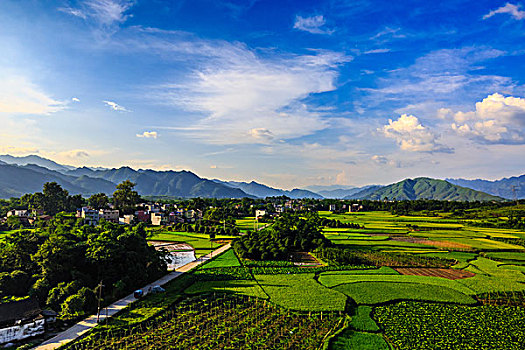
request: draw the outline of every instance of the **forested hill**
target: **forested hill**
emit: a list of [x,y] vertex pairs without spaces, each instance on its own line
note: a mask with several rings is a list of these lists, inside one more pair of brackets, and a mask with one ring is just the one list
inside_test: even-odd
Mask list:
[[415,179],[408,179],[377,189],[371,193],[368,193],[360,199],[381,200],[385,198],[391,200],[411,200],[426,199],[439,200],[462,201],[489,201],[494,200],[498,201],[503,200],[501,197],[490,195],[486,193],[454,185],[446,181],[428,178],[417,178]]
[[521,175],[494,181],[478,179],[474,180],[458,179],[447,179],[447,181],[453,184],[470,188],[497,196],[509,199],[515,199],[513,198],[521,199],[525,198],[525,175]]

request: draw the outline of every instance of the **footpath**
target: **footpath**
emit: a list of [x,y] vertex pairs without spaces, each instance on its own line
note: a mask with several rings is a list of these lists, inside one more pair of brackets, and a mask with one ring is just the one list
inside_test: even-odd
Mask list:
[[[97,325],[97,314],[90,316],[52,338],[32,349],[37,350],[50,350],[55,349],[81,336],[93,328]],[[215,256],[225,251],[231,247],[230,242],[212,252],[197,259],[173,271],[159,279],[143,287],[138,289],[142,289],[145,296],[152,287],[157,285],[161,286],[187,272]],[[108,317],[111,317],[119,312],[131,303],[137,300],[132,293],[101,310],[99,318],[100,323]]]

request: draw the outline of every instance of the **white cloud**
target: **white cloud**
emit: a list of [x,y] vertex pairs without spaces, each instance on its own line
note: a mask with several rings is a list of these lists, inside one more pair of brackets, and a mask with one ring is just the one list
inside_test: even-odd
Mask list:
[[80,99],[75,97],[74,96],[71,100],[74,102],[80,102]]
[[391,138],[396,140],[402,150],[414,152],[451,152],[452,150],[438,143],[436,135],[431,131],[420,123],[417,117],[411,115],[403,114],[396,120],[389,119],[389,124],[380,129],[386,137]]
[[249,134],[253,137],[257,139],[266,140],[271,140],[275,137],[273,137],[273,133],[269,130],[264,128],[254,128],[249,131]]
[[383,165],[388,163],[388,158],[384,156],[375,155],[371,157],[372,161],[376,162],[375,163]]
[[376,49],[365,51],[364,54],[374,54],[387,53],[391,51],[391,50],[386,48],[382,48],[380,49]]
[[335,31],[321,28],[327,23],[323,15],[318,15],[316,16],[306,17],[296,16],[294,24],[294,29],[296,29],[314,34],[326,34],[330,35]]
[[86,19],[90,18],[102,25],[106,26],[110,26],[114,24],[119,24],[125,22],[131,15],[125,13],[134,5],[135,1],[127,0],[86,0],[79,8],[65,7],[59,8],[58,10],[80,18]]
[[136,134],[136,137],[143,138],[152,138],[156,139],[158,137],[158,133],[154,131],[149,132],[147,131],[146,131],[141,134]]
[[379,32],[370,39],[378,39],[384,36],[390,37],[393,38],[403,38],[407,37],[403,34],[398,34],[401,30],[401,28],[394,28],[386,27],[381,31]]
[[[453,115],[454,122],[451,126],[458,134],[475,139],[484,143],[515,144],[525,144],[525,99],[511,96],[507,97],[497,93],[488,96],[480,102],[477,102],[475,111],[465,112],[459,111]],[[448,111],[449,116],[452,111]]]
[[264,140],[300,137],[328,127],[327,121],[322,117],[326,112],[304,104],[303,99],[313,94],[335,90],[339,67],[352,59],[344,54],[328,51],[315,51],[312,55],[286,56],[277,54],[271,55],[259,55],[243,46],[220,42],[195,41],[190,44],[186,40],[170,50],[183,50],[186,61],[190,55],[202,61],[199,69],[186,81],[175,84],[167,84],[151,89],[153,97],[162,103],[181,107],[188,111],[195,112],[204,118],[183,127],[173,127],[189,136],[199,138],[208,143],[232,144],[249,143],[259,143]]
[[108,101],[104,100],[103,103],[110,107],[111,109],[115,111],[126,112],[130,112],[129,110],[113,101]]
[[507,14],[511,15],[514,19],[519,20],[525,19],[525,11],[521,10],[520,11],[521,5],[515,5],[510,3],[506,3],[506,5],[498,8],[498,9],[490,11],[489,13],[483,16],[483,19],[487,19],[497,14]]
[[46,115],[52,113],[57,112],[66,108],[66,103],[56,100],[41,90],[42,89],[21,76],[0,76],[0,113],[19,114],[33,114]]

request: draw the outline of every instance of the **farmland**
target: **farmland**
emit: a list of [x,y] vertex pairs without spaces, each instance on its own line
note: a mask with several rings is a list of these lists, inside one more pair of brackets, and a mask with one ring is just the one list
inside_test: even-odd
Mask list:
[[[525,232],[501,229],[493,230],[469,226],[467,221],[447,217],[397,216],[384,212],[371,212],[340,214],[320,212],[321,217],[348,223],[360,224],[360,228],[322,227],[321,233],[333,245],[314,249],[311,253],[320,262],[320,266],[300,267],[291,254],[288,260],[261,260],[242,258],[231,249],[166,285],[167,292],[162,295],[149,296],[135,303],[133,309],[118,314],[108,325],[100,326],[83,340],[71,345],[72,349],[103,348],[169,348],[176,342],[176,348],[283,349],[291,348],[360,349],[518,349],[524,340],[525,248],[518,243]],[[210,240],[203,234],[183,232],[156,232],[152,239],[187,243],[202,251],[209,249]],[[254,223],[246,218],[236,221],[241,231]]]

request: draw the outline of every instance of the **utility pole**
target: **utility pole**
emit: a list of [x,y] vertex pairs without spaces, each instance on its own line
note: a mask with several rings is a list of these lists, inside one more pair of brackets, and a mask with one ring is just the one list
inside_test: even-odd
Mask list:
[[99,322],[100,312],[101,296],[103,284],[102,283],[103,281],[101,280],[98,286],[99,290],[98,297],[97,317],[97,323]]

